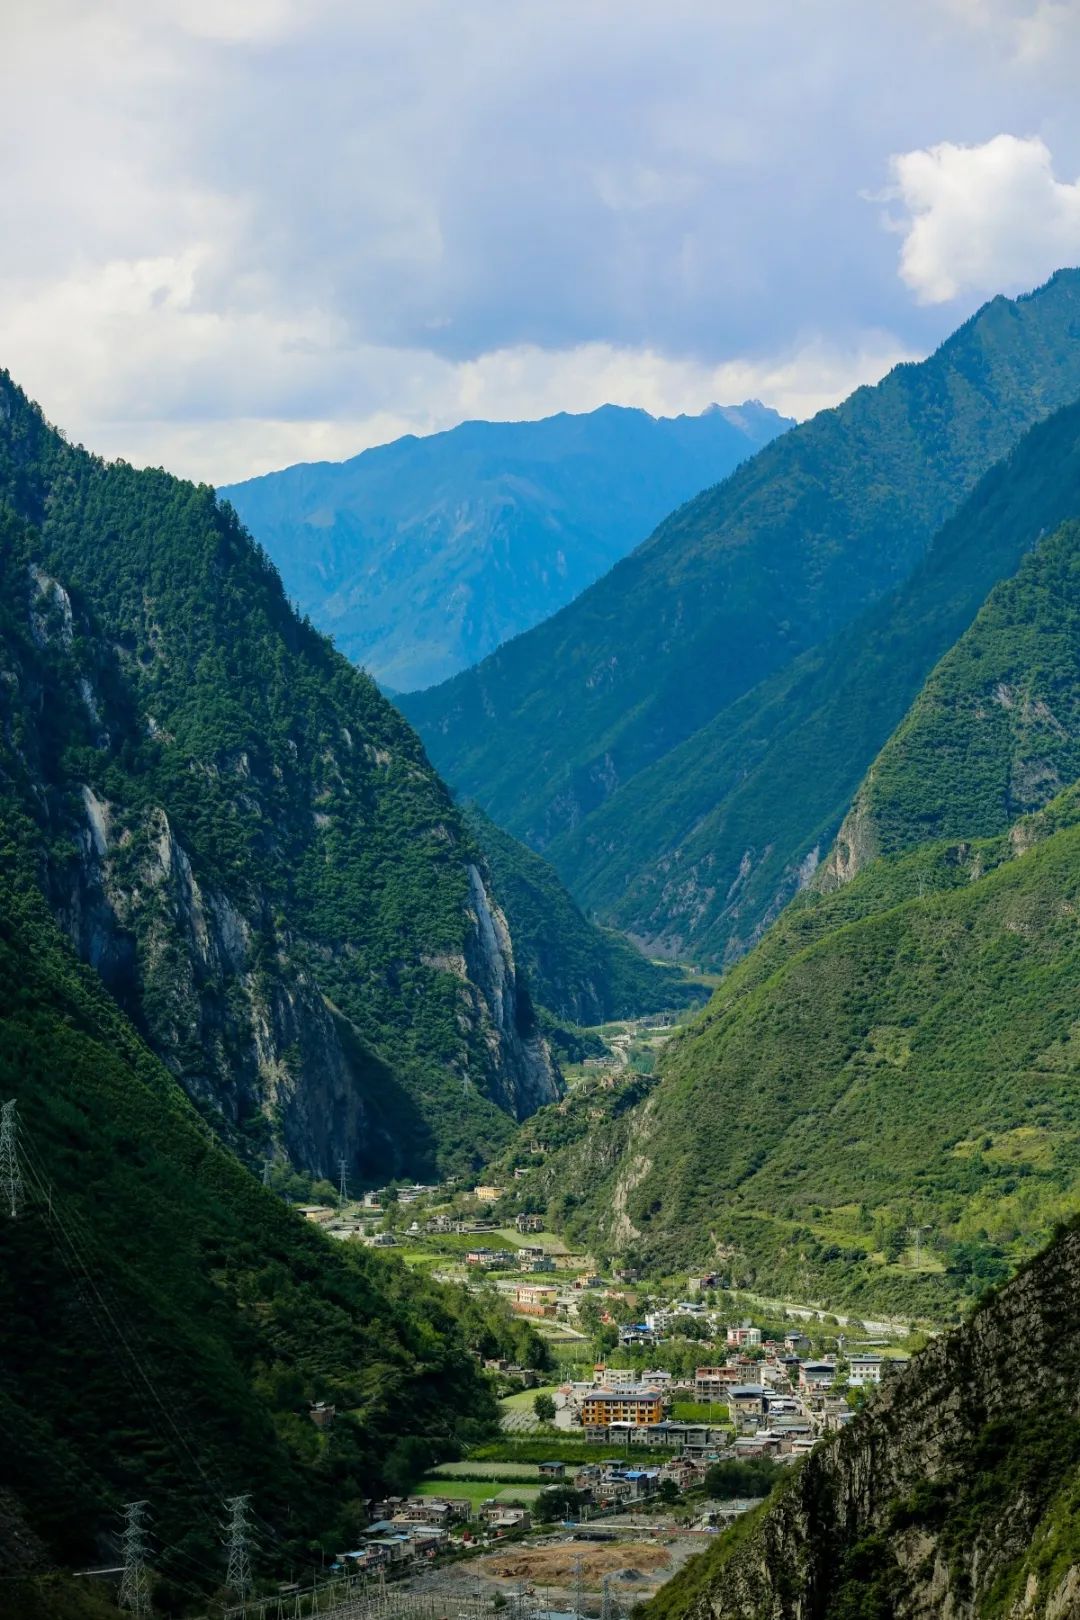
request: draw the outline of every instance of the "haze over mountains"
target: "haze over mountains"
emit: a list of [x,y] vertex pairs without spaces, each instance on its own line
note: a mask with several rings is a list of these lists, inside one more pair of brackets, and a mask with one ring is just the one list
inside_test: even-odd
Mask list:
[[387,687],[401,691],[433,685],[482,658],[497,646],[556,612],[642,540],[659,520],[793,424],[754,400],[735,408],[712,406],[699,415],[657,419],[643,411],[608,405],[583,415],[562,414],[533,422],[470,422],[429,437],[408,436],[340,463],[303,464],[221,489],[279,568],[289,596],[340,648]]
[[[857,782],[899,714],[871,721],[834,803],[814,802],[781,841],[770,826],[770,810],[791,811],[787,742],[770,749],[778,717],[776,679],[912,574],[937,531],[981,477],[1032,425],[1080,391],[1080,273],[1070,269],[1027,298],[993,300],[925,362],[898,367],[885,380],[782,436],[720,484],[675,513],[642,545],[562,612],[442,686],[401,700],[452,787],[476,799],[492,818],[549,855],[579,899],[659,950],[719,963],[746,948],[822,856]],[[751,797],[743,798],[749,772],[757,778]],[[922,674],[939,650],[929,646]]]

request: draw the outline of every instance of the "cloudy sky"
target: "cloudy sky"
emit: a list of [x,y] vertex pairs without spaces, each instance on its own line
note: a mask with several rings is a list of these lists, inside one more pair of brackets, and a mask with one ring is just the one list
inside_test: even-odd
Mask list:
[[1080,263],[1080,0],[554,0],[3,0],[0,102],[0,360],[72,436],[103,452],[221,482],[304,458],[343,456],[406,431],[431,431],[470,416],[523,417],[617,401],[668,413],[757,396],[801,418],[906,356],[922,356],[990,294],[1033,286],[1061,263]]

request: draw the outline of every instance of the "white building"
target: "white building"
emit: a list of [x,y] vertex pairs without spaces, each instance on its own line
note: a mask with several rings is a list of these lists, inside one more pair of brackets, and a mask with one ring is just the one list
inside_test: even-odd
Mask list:
[[849,1384],[856,1386],[877,1385],[881,1380],[883,1364],[883,1357],[872,1354],[856,1354],[849,1357]]

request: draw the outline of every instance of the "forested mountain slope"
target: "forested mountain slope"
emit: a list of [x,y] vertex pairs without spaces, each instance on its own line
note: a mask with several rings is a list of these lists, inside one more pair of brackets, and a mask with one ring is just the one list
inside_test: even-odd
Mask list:
[[[1074,623],[1080,610],[1080,525],[1071,521],[1041,541],[1009,582],[995,587],[971,628],[944,658],[867,778],[858,803],[873,805],[871,831],[840,843],[815,890],[799,897],[749,956],[727,975],[702,1018],[665,1054],[659,1080],[634,1108],[568,1130],[522,1190],[579,1200],[562,1211],[571,1229],[611,1248],[641,1251],[663,1267],[719,1261],[737,1280],[796,1297],[943,1314],[1032,1251],[1080,1194],[1080,1061],[1075,1040],[1080,968],[1074,913],[1080,900],[1080,796],[1075,785],[1049,798],[1063,782],[1080,777],[1080,647]],[[915,1265],[908,1234],[923,1227],[922,1265]],[[889,830],[884,855],[871,860],[876,826]]]
[[[1080,778],[1080,524],[1072,522],[1039,545],[1013,578],[1004,580],[993,591],[970,628],[939,663],[906,718],[876,760],[843,827],[822,882],[842,881],[878,854],[892,855],[938,838],[994,835]],[[1080,481],[1075,485],[1074,508],[1080,514]]]
[[[851,621],[916,568],[933,536],[987,470],[1011,450],[1030,426],[1080,395],[1080,271],[1063,271],[1027,299],[992,301],[922,364],[897,367],[887,378],[776,440],[727,479],[671,516],[650,539],[559,614],[440,688],[403,700],[436,763],[456,789],[476,799],[493,818],[540,849],[579,825],[575,862],[560,868],[576,892],[583,894],[590,868],[587,816],[641,772],[670,754],[673,775],[696,761],[694,749],[672,752],[713,722],[723,730],[730,706]],[[641,841],[630,818],[624,828],[641,871],[665,851]],[[716,852],[720,871],[738,870],[744,853],[737,840]],[[678,784],[652,777],[658,803],[679,798]],[[650,938],[665,933],[658,919],[649,920]],[[749,709],[731,723],[752,725]],[[775,695],[767,684],[760,695],[766,705]],[[716,740],[703,733],[702,755]],[[686,918],[673,930],[685,938]]]
[[[941,850],[943,892],[929,892],[930,872],[914,877],[915,896],[894,905],[878,890],[857,917],[858,887],[872,878],[874,867],[839,895],[820,900],[773,952],[770,937],[731,975],[699,1022],[673,1042],[647,1099],[605,1125],[583,1120],[577,1139],[557,1149],[519,1186],[523,1195],[572,1198],[567,1229],[608,1250],[642,1255],[660,1271],[715,1263],[732,1281],[783,1297],[817,1300],[865,1313],[922,1311],[938,1318],[1032,1251],[1080,1195],[1080,1065],[1074,1035],[1080,964],[1074,916],[1080,901],[1080,828],[1061,831],[1012,860],[1008,845]],[[914,1266],[909,1232],[925,1226],[922,1267]]]
[[771,1502],[681,1571],[643,1611],[647,1620],[960,1620],[1068,1620],[1080,1609],[1080,1419],[1073,1325],[1080,1307],[1080,1233],[1074,1225],[1008,1285],[989,1297],[962,1328],[931,1343],[848,1428],[817,1447]]
[[696,1003],[708,998],[705,988],[678,970],[649,961],[622,936],[591,923],[576,906],[552,867],[544,859],[493,824],[476,806],[464,806],[465,819],[486,856],[491,873],[493,893],[508,920],[513,936],[516,962],[534,998],[555,1016],[583,1026]]
[[0,378],[0,814],[7,851],[39,885],[64,930],[192,1097],[247,1156],[286,1151],[299,1166],[325,1176],[343,1156],[351,1174],[421,1173],[473,1160],[508,1136],[512,1121],[558,1094],[558,1077],[516,974],[507,924],[489,896],[484,861],[412,731],[367,678],[290,610],[272,566],[209,488],[99,460],[65,443],[5,375]]
[[473,421],[421,439],[411,435],[343,462],[299,465],[221,490],[279,567],[289,596],[347,655],[392,688],[406,691],[442,681],[561,608],[642,540],[667,513],[726,473],[792,423],[752,400],[737,408],[711,407],[700,415],[655,419],[643,411],[607,405],[590,413],[511,423]]
[[[864,773],[911,704],[930,670],[971,621],[996,581],[1010,577],[1034,541],[1080,511],[1080,406],[1072,404],[1029,431],[1012,453],[990,471],[939,533],[910,578],[822,646],[803,654],[598,808],[579,829],[554,841],[548,853],[561,869],[579,876],[578,891],[586,904],[661,950],[709,962],[731,961],[748,949],[829,848]],[[663,854],[642,869],[639,850],[644,845]]]
[[[285,1578],[352,1540],[371,1492],[407,1486],[435,1453],[441,1458],[495,1421],[494,1401],[469,1347],[482,1354],[543,1355],[532,1335],[498,1306],[484,1307],[353,1244],[331,1242],[268,1192],[228,1152],[58,932],[36,890],[18,889],[0,879],[0,1097],[17,1101],[22,1194],[13,1220],[6,1199],[0,1214],[0,1415],[5,1439],[0,1451],[0,1610],[9,1615],[69,1613],[14,1580],[56,1566],[111,1563],[123,1502],[146,1499],[154,1570],[166,1580],[157,1596],[165,1613],[207,1613],[206,1592],[223,1586],[221,1524],[226,1495],[252,1493],[257,1573]],[[337,1406],[334,1427],[319,1431],[307,1414],[315,1399]]]

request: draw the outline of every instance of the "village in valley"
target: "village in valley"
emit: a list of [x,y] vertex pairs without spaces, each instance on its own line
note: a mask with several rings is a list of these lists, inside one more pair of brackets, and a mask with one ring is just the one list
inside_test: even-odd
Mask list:
[[[822,1437],[847,1425],[925,1336],[911,1323],[857,1321],[809,1304],[770,1301],[732,1290],[721,1273],[661,1279],[571,1248],[539,1212],[516,1211],[503,1186],[485,1181],[475,1186],[402,1184],[303,1208],[331,1237],[389,1251],[405,1263],[504,1303],[511,1317],[531,1329],[519,1336],[528,1353],[482,1358],[502,1407],[500,1438],[434,1466],[409,1494],[374,1501],[357,1547],[342,1549],[336,1561],[343,1575],[399,1585],[403,1591],[495,1609],[513,1602],[518,1614],[614,1614],[648,1596],[721,1529],[755,1505]],[[333,1408],[315,1407],[310,1417],[319,1426],[333,1424]]]

